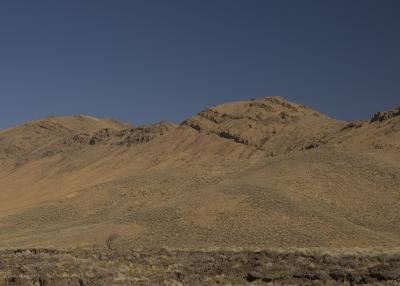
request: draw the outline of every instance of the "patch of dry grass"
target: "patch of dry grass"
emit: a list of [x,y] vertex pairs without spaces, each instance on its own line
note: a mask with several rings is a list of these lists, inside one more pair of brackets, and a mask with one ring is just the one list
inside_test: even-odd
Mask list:
[[252,251],[240,250],[183,250],[149,249],[134,250],[121,248],[113,250],[100,249],[72,249],[68,250],[46,249],[21,249],[0,251],[0,285],[54,285],[136,285],[141,283],[145,285],[213,285],[217,284],[230,285],[262,284],[271,285],[396,285],[400,282],[400,251],[396,249],[384,251],[373,250],[305,249],[276,249]]

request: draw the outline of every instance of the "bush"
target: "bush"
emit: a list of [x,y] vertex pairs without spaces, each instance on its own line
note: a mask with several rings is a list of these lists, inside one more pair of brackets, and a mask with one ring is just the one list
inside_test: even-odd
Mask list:
[[112,248],[114,243],[119,237],[119,235],[115,233],[113,234],[112,234],[107,238],[105,243],[106,243],[107,248],[110,250],[114,249]]

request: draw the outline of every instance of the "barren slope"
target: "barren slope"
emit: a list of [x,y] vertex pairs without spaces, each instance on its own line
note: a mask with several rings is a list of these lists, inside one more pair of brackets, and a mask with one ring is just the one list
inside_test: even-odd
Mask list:
[[350,123],[331,119],[307,107],[289,102],[279,97],[272,97],[228,104],[208,109],[189,119],[179,126],[165,122],[149,126],[136,127],[89,117],[53,118],[26,124],[0,133],[0,246],[68,246],[102,244],[111,233],[120,234],[119,242],[141,246],[203,247],[340,246],[396,246],[400,238],[400,166],[399,162],[400,116],[394,111],[374,116],[373,120]]

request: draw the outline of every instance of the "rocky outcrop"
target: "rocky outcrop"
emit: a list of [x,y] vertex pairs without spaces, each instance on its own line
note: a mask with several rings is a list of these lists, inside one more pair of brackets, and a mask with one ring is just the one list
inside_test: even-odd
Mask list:
[[82,144],[89,144],[90,139],[91,139],[89,134],[85,133],[81,134],[77,134],[72,137],[72,141],[75,143]]
[[85,133],[81,133],[68,137],[71,139],[65,139],[63,144],[69,144],[73,143],[81,145],[89,145],[93,146],[101,144],[116,145],[124,145],[129,146],[137,144],[141,144],[149,142],[155,138],[161,136],[165,134],[176,127],[176,125],[172,123],[166,122],[160,122],[160,123],[151,125],[147,125],[120,130],[116,130],[112,128],[104,128],[99,130],[91,135]]
[[348,130],[361,128],[363,126],[363,122],[361,121],[354,121],[352,122],[351,122],[345,125],[341,130],[342,131],[346,131]]
[[100,142],[103,142],[111,138],[116,135],[117,135],[118,131],[114,129],[110,128],[105,128],[98,131],[90,138],[89,143],[90,145],[94,145]]
[[370,121],[371,123],[376,122],[383,122],[398,116],[400,116],[400,106],[396,108],[395,109],[383,112],[379,112],[375,113]]
[[147,143],[159,136],[165,135],[169,131],[176,128],[176,125],[168,122],[162,122],[157,124],[139,127],[127,130],[124,130],[118,133],[117,136],[122,137],[122,140],[117,143],[119,145],[125,145],[129,146],[137,144]]

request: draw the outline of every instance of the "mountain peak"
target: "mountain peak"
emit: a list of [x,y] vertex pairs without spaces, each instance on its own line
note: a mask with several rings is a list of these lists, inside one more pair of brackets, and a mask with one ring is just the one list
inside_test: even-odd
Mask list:
[[264,98],[229,103],[220,105],[206,109],[195,116],[185,121],[183,125],[191,127],[201,132],[212,133],[224,138],[232,140],[236,142],[255,147],[262,150],[275,150],[274,153],[279,149],[278,153],[285,152],[298,148],[304,148],[304,145],[314,144],[320,138],[335,130],[344,123],[332,119],[305,106],[300,104],[293,103],[279,96],[263,97]]

